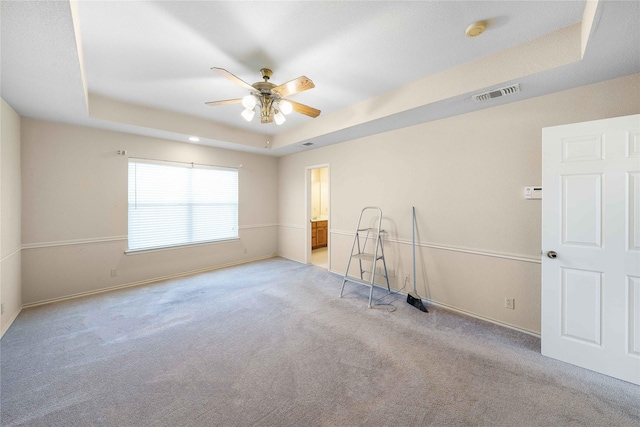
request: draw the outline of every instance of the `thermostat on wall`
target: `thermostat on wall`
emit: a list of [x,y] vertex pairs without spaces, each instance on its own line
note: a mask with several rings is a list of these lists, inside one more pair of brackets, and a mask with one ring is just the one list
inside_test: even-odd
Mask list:
[[527,199],[534,200],[538,200],[542,199],[542,187],[525,187],[524,195],[526,200]]

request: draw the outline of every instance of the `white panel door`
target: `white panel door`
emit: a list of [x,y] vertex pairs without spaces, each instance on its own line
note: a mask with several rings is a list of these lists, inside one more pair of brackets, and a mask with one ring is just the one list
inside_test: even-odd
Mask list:
[[542,354],[640,385],[640,115],[629,116],[547,128],[543,129],[543,158],[542,249]]

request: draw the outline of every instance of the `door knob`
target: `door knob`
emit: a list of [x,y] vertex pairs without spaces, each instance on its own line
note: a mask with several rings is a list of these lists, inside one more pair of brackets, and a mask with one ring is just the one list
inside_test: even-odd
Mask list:
[[557,258],[557,253],[554,251],[548,251],[546,255],[548,256],[546,257],[553,259]]

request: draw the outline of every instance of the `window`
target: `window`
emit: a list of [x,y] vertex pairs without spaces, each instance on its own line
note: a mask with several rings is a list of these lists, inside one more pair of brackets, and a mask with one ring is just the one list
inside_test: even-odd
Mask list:
[[128,183],[128,245],[129,251],[152,249],[238,238],[238,169],[188,164],[143,160],[130,158],[129,162]]

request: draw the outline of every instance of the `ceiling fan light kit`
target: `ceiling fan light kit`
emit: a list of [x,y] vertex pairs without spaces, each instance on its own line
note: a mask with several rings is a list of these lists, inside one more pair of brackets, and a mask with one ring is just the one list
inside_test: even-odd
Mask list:
[[242,117],[246,120],[250,122],[253,118],[255,114],[255,111],[252,109],[246,108],[248,109],[243,110],[241,114]]
[[275,114],[273,115],[275,123],[278,125],[280,125],[286,121],[286,119],[284,115],[279,111],[278,110],[274,110],[275,112]]
[[251,85],[224,69],[214,67],[211,69],[251,92],[242,98],[236,99],[207,102],[207,105],[212,106],[241,103],[245,109],[241,112],[241,116],[247,121],[251,121],[255,114],[255,108],[259,107],[261,124],[275,122],[278,126],[286,121],[285,115],[294,111],[314,118],[318,116],[321,111],[311,107],[292,101],[283,98],[316,87],[308,77],[302,76],[278,86],[268,81],[273,73],[269,68],[260,69],[264,81],[255,83]]
[[280,100],[278,104],[279,105],[279,109],[282,113],[286,115],[291,113],[293,110],[291,103],[285,100]]
[[252,109],[256,106],[258,101],[257,100],[255,96],[250,94],[242,98],[242,105],[247,109]]

